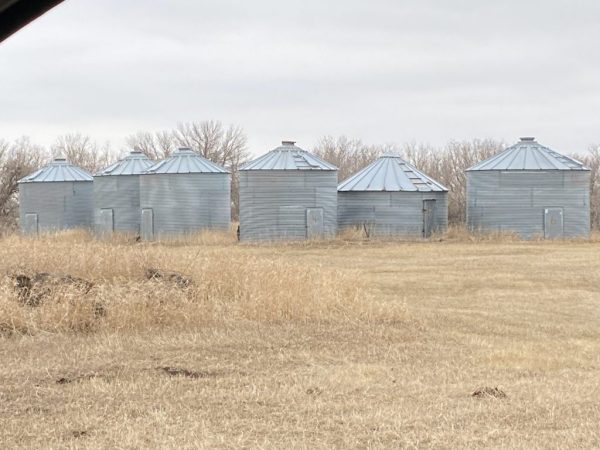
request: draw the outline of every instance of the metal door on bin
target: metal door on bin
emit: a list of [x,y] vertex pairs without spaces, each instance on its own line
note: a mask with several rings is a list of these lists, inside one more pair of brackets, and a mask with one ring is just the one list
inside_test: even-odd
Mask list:
[[323,208],[309,208],[306,210],[307,230],[307,237],[309,238],[322,236],[324,234],[323,213]]
[[114,222],[113,209],[101,209],[100,212],[100,223],[99,221],[100,228],[99,230],[101,234],[109,234],[113,232],[114,228]]
[[548,239],[557,238],[563,237],[564,228],[563,221],[563,208],[551,207],[553,208],[545,208],[544,213],[544,237]]
[[152,209],[142,209],[141,222],[141,238],[144,240],[152,240],[154,237],[153,211]]
[[38,232],[38,215],[35,213],[27,213],[29,214],[25,214],[24,231],[27,234],[37,234]]
[[433,199],[428,200],[423,200],[423,237],[427,238],[430,237],[434,229],[434,217],[436,202],[437,201]]

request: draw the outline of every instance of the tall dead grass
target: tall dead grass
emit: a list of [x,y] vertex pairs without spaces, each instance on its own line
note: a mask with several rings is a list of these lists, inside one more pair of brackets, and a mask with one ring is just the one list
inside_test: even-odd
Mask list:
[[[325,267],[296,264],[283,257],[267,257],[232,244],[229,236],[202,234],[193,238],[185,245],[179,241],[168,243],[135,244],[128,241],[96,241],[89,234],[77,231],[30,239],[14,235],[0,240],[0,332],[30,334],[41,332],[89,332],[105,330],[150,330],[154,328],[190,329],[213,326],[232,326],[241,321],[262,323],[396,320],[403,312],[393,308],[384,308],[372,299],[367,287],[358,274],[342,273]],[[70,275],[88,280],[94,284],[89,292],[83,292],[77,286],[67,285],[48,286],[39,306],[24,305],[15,286],[14,275],[21,274],[31,275],[42,272]],[[192,281],[188,287],[172,281],[147,279],[146,272],[148,268],[179,272]]]
[[600,232],[596,231],[592,231],[589,237],[577,237],[551,240],[547,239],[541,234],[533,236],[528,239],[523,239],[518,233],[505,231],[469,230],[465,224],[450,224],[446,232],[433,235],[430,240],[441,240],[449,242],[470,243],[514,243],[519,242],[528,243],[526,242],[546,243],[547,245],[559,243],[572,243],[577,242],[582,243],[586,243],[600,242]]

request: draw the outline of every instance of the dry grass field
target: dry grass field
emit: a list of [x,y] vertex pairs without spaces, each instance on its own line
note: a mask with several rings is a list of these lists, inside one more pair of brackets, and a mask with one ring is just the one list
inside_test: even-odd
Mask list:
[[[232,235],[201,234],[185,242],[138,244],[126,241],[98,242],[79,232],[35,239],[8,236],[0,241],[0,448],[535,448],[600,448],[600,241],[524,242],[504,237],[472,238],[454,231],[443,237],[421,242],[365,241],[349,236],[332,241],[277,245],[238,245]],[[39,287],[17,290],[16,275],[34,277],[42,271],[57,274]],[[180,272],[185,279],[167,275],[148,280],[148,268]],[[497,388],[507,395],[471,395],[483,387]],[[78,277],[94,284],[83,286]]]

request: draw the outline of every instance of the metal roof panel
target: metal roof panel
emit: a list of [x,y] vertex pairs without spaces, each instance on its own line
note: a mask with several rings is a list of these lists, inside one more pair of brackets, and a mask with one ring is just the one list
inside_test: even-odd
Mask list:
[[138,151],[132,151],[128,156],[118,161],[98,172],[93,176],[109,176],[132,175],[139,175],[155,163],[143,153]]
[[420,171],[397,155],[390,155],[388,154],[381,157],[366,167],[339,184],[338,191],[382,191],[389,192],[406,191],[441,192],[449,190],[444,186],[437,182]]
[[469,171],[476,171],[499,170],[503,171],[512,170],[590,170],[580,162],[541,145],[531,137],[523,137],[518,143],[475,165],[466,170]]
[[93,181],[93,176],[83,169],[71,164],[64,158],[55,158],[51,163],[19,180],[18,183],[45,182],[63,182],[86,181]]
[[249,162],[240,168],[241,171],[258,170],[321,170],[336,171],[337,167],[319,158],[315,155],[296,146],[294,142],[290,141],[283,141],[282,145],[254,160]]
[[149,167],[142,173],[147,174],[162,174],[205,173],[229,173],[229,171],[220,165],[213,162],[203,157],[189,148],[180,148],[165,160],[160,161]]

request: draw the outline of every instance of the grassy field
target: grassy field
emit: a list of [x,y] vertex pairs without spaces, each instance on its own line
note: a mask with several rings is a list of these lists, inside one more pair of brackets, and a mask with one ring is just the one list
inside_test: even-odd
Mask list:
[[[79,232],[32,240],[11,236],[0,241],[0,448],[247,448],[600,448],[600,241],[522,242],[506,238],[469,238],[459,233],[425,242],[369,242],[353,239],[286,245],[238,245],[231,235],[204,234],[194,237],[189,243],[135,244],[125,241],[97,242]],[[38,306],[26,305],[14,286],[14,275],[41,272],[68,274],[93,282],[89,291],[72,284],[53,284],[42,292]],[[168,279],[147,279],[145,272],[149,267],[179,272],[192,281],[187,285]],[[471,396],[482,387],[499,388],[507,397]]]

